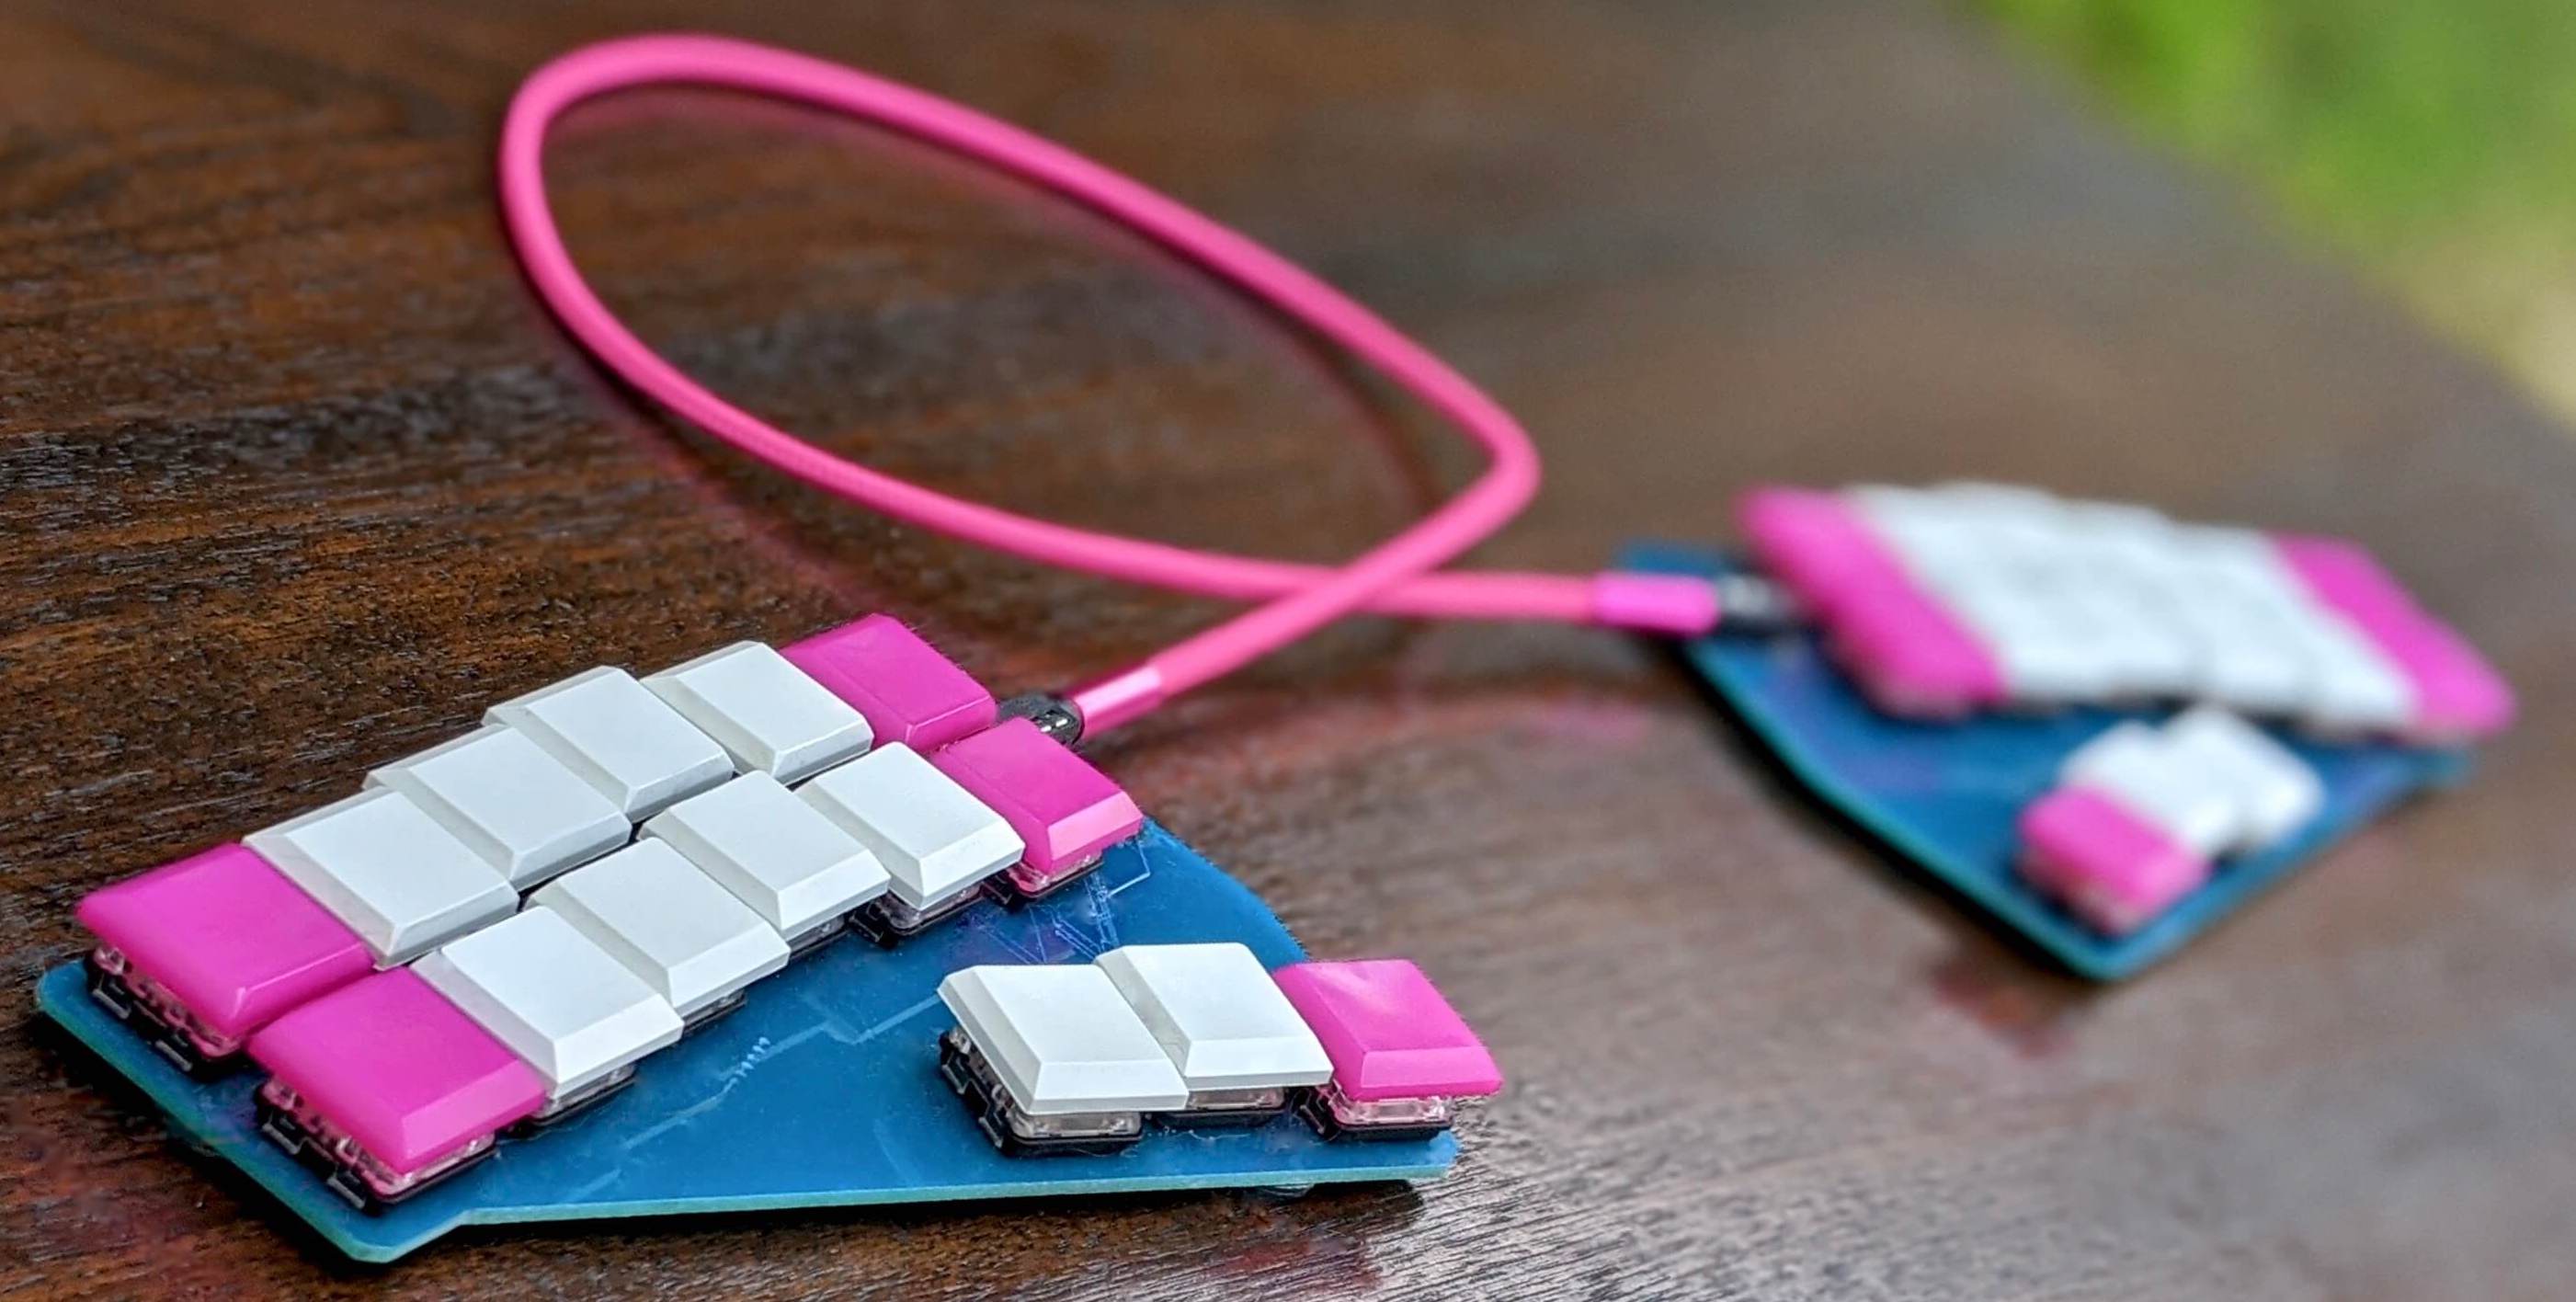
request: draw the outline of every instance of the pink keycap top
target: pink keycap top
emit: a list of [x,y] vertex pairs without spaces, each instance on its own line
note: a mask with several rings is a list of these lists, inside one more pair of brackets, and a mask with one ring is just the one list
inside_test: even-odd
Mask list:
[[1754,490],[1740,503],[1739,520],[1763,567],[1789,586],[1831,632],[1832,646],[1872,696],[1888,709],[1905,714],[1956,714],[2005,699],[2003,670],[1985,645],[1907,573],[1900,559],[1858,514],[1835,495],[1777,487]]
[[1334,1069],[1334,1083],[1348,1099],[1365,1102],[1402,1098],[1492,1095],[1503,1085],[1499,1069],[1485,1047],[1424,974],[1410,961],[1392,959],[1330,962],[1309,961],[1273,973],[1277,985],[1320,1040]]
[[2359,545],[2327,537],[2275,536],[2278,553],[2320,603],[2341,614],[2364,633],[2404,673],[2415,691],[2418,712],[2413,731],[2433,740],[2466,740],[2493,734],[2510,724],[2516,710],[2513,692],[2492,665],[2450,627],[2419,607],[2405,589]]
[[1992,654],[1937,602],[1908,583],[1890,583],[1875,589],[1849,593],[1832,634],[1834,652],[1850,665],[1874,699],[1898,714],[1949,716],[2001,702],[2005,697],[2004,675]]
[[2056,790],[2025,808],[2018,824],[2024,853],[2019,868],[2027,880],[2099,929],[2115,936],[2136,930],[2205,882],[2213,869],[2210,862],[2104,794],[2077,785]]
[[1904,577],[1897,559],[1859,516],[1833,494],[1783,487],[1763,487],[1747,493],[1738,503],[1738,522],[1764,568],[1791,588],[1820,615],[1836,611],[1855,593]]
[[228,1039],[238,1039],[299,1005],[369,973],[375,964],[363,941],[257,854],[238,843],[220,846],[93,892],[76,906],[79,921],[139,971],[168,990],[211,1029]]
[[898,621],[883,615],[873,615],[783,647],[780,654],[860,712],[869,724],[877,745],[898,741],[924,754],[993,725],[998,713],[995,698],[963,670]]
[[1137,833],[1144,819],[1137,805],[1119,786],[1071,750],[1049,738],[1028,719],[1013,718],[961,740],[932,755],[931,763],[1004,818],[1025,844],[1023,886],[1042,886],[1047,878],[1097,858],[1104,849]]
[[546,1100],[545,1080],[409,969],[394,969],[357,981],[285,1015],[252,1037],[248,1050],[255,1059],[399,1176],[417,1172],[480,1138],[533,1114]]

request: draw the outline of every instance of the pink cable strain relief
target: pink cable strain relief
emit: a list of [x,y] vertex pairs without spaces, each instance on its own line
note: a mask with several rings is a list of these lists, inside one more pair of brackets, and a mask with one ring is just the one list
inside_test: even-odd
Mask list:
[[1721,615],[1717,588],[1711,581],[1693,576],[1620,571],[1598,573],[1592,580],[1592,621],[1603,626],[1691,637],[1707,634],[1717,628]]
[[1068,702],[1081,717],[1083,737],[1091,737],[1119,726],[1160,706],[1170,695],[1160,669],[1149,663],[1068,694]]

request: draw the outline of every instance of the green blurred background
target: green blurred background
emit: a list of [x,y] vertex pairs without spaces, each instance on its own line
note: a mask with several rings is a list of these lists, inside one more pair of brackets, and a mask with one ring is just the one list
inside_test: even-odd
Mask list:
[[2440,327],[2499,359],[2563,412],[2576,416],[2576,0],[1971,0],[2032,55],[2063,66],[2140,132],[2239,177],[2273,202],[2290,226],[2328,243],[2375,273]]

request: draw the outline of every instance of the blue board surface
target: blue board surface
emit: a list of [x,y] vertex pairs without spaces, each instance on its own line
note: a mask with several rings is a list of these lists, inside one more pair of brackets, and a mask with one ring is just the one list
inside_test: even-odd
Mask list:
[[[2095,931],[2025,885],[2013,867],[2020,810],[2052,787],[2061,762],[2075,747],[2123,718],[2158,718],[2158,712],[2075,709],[2043,715],[1988,714],[1956,722],[1910,722],[1879,712],[1843,675],[1809,632],[1722,636],[1684,642],[1683,655],[1795,777],[1830,805],[2079,975],[2103,981],[2125,978],[2162,959],[2323,850],[2418,790],[2457,781],[2467,772],[2465,754],[2374,743],[2319,743],[2274,732],[2319,772],[2326,790],[2325,808],[2306,828],[2263,852],[2225,861],[2209,883],[2141,930],[2115,939]],[[1625,569],[1715,575],[1729,562],[1703,550],[1643,543],[1622,554]]]
[[988,1142],[936,1073],[935,1037],[953,1023],[934,990],[948,972],[981,963],[1081,962],[1119,944],[1239,940],[1272,969],[1303,959],[1301,948],[1256,896],[1152,822],[1084,880],[1016,914],[990,904],[888,951],[856,938],[837,943],[752,988],[745,1007],[641,1064],[636,1083],[591,1112],[525,1141],[505,1141],[493,1159],[376,1216],[355,1211],[254,1130],[255,1069],[206,1084],[185,1077],[89,999],[79,963],[54,968],[39,982],[39,1007],[163,1107],[181,1138],[239,1168],[337,1248],[360,1261],[391,1261],[460,1226],[706,1212],[1435,1178],[1455,1159],[1453,1136],[1406,1142],[1324,1142],[1293,1115],[1252,1131],[1156,1130],[1117,1156],[1004,1158]]

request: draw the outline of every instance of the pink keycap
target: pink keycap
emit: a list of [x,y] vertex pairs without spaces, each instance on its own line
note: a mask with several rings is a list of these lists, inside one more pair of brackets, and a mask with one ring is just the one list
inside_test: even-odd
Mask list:
[[77,918],[106,945],[121,953],[137,972],[166,989],[221,1040],[236,1041],[297,1006],[373,971],[373,959],[362,940],[253,851],[239,844],[222,845],[93,892],[77,905]]
[[2079,785],[2053,791],[2025,809],[2018,823],[2023,852],[2019,870],[2033,885],[2106,934],[2122,935],[2143,926],[2209,879],[2212,863],[2107,796]]
[[544,1079],[409,969],[394,969],[357,981],[288,1013],[250,1038],[249,1053],[281,1082],[349,1135],[397,1176],[417,1172],[538,1110],[547,1099]]
[[1761,563],[1816,613],[1832,648],[1874,700],[1894,713],[1949,717],[2005,699],[2003,670],[1983,642],[1908,574],[1899,558],[1850,506],[1834,495],[1774,486],[1749,493],[1739,507],[1739,520]]
[[1346,1097],[1359,1103],[1401,1098],[1483,1096],[1497,1092],[1503,1083],[1498,1067],[1478,1038],[1413,962],[1391,959],[1331,962],[1309,961],[1284,968],[1272,974],[1280,989],[1319,1038],[1334,1069],[1334,1084]]
[[958,741],[931,756],[931,763],[1003,817],[1024,842],[1025,856],[1013,875],[1024,890],[1041,890],[1054,877],[1094,862],[1106,848],[1137,833],[1144,819],[1137,805],[1119,786],[1070,749],[1049,738],[1028,719],[1014,718]]
[[923,754],[991,726],[998,715],[995,698],[964,671],[899,622],[884,615],[873,615],[781,648],[783,656],[860,712],[869,724],[876,744],[900,742]]
[[2512,691],[2492,665],[2450,627],[2420,608],[2399,582],[2359,545],[2336,539],[2284,535],[2272,540],[2283,560],[2321,604],[2341,614],[2368,637],[2405,674],[2417,697],[2416,717],[2409,731],[2431,740],[2462,741],[2494,734],[2508,725],[2517,711]]
[[1746,494],[1738,504],[1738,521],[1761,564],[1821,616],[1836,612],[1854,592],[1902,576],[1894,557],[1860,517],[1834,495],[1784,487],[1763,487]]
[[1893,713],[1912,716],[1951,717],[2005,700],[2006,687],[2001,667],[1987,647],[1930,597],[1906,582],[1893,581],[1849,587],[1827,635],[1834,653],[1851,669],[1871,698]]

